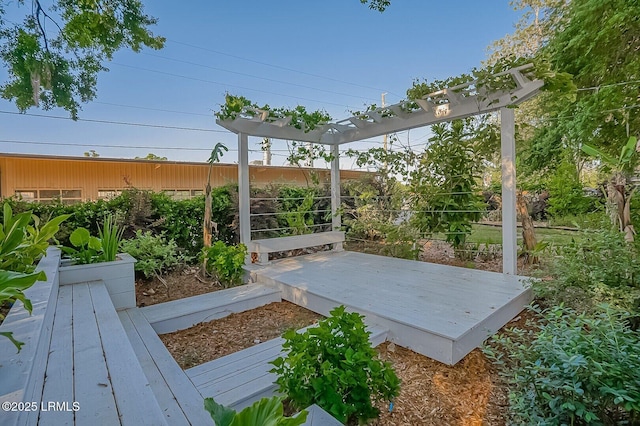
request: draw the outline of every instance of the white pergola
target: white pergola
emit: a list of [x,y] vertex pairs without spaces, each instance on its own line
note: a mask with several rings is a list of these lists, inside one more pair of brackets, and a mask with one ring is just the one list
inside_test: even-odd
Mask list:
[[[493,81],[498,81],[510,89],[490,90],[476,81],[443,89],[414,100],[408,100],[371,111],[333,123],[324,124],[308,131],[290,126],[291,117],[275,118],[269,116],[269,112],[248,107],[232,120],[217,120],[218,124],[238,135],[239,169],[239,197],[240,239],[251,251],[250,204],[248,152],[248,136],[272,138],[329,145],[332,156],[331,167],[331,196],[332,230],[341,228],[341,219],[338,213],[340,206],[340,188],[339,145],[369,138],[500,110],[501,129],[502,213],[503,273],[515,275],[517,271],[516,173],[515,168],[515,123],[513,107],[535,96],[543,85],[543,81],[533,78],[533,66],[529,64],[511,69],[493,76]],[[413,108],[416,103],[420,109]]]

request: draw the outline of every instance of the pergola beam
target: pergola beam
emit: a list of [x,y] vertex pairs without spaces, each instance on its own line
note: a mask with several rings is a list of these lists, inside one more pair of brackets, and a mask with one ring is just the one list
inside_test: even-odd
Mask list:
[[[475,81],[437,91],[420,99],[405,101],[370,111],[333,123],[323,124],[314,129],[307,131],[288,125],[288,119],[279,117],[272,119],[262,110],[248,108],[232,120],[217,120],[218,124],[235,133],[243,133],[259,137],[332,145],[338,145],[401,131],[491,112],[520,103],[534,96],[544,84],[541,80],[530,80],[526,74],[532,66],[526,65],[495,75],[511,79],[511,90],[490,91],[484,86],[478,87],[479,82]],[[421,109],[411,109],[413,103],[418,104]]]

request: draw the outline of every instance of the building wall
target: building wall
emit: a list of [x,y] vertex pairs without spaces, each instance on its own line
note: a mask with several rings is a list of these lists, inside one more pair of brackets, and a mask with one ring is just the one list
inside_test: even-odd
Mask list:
[[[177,194],[179,198],[185,198],[185,194],[196,195],[202,192],[206,184],[209,165],[205,163],[186,163],[163,161],[129,160],[34,156],[6,154],[0,154],[0,196],[7,197],[23,192],[23,197],[28,198],[25,194],[35,193],[38,199],[47,198],[58,191],[63,200],[70,202],[99,199],[99,195],[104,196],[109,191],[117,191],[131,187],[156,191],[182,191]],[[306,185],[311,171],[317,173],[321,182],[329,182],[330,178],[329,170],[321,169],[304,169],[293,167],[261,166],[250,166],[250,175],[252,186],[264,186],[268,184],[283,183],[291,185]],[[237,164],[217,164],[213,166],[211,180],[213,187],[237,182]],[[367,173],[363,172],[343,170],[341,174],[341,181],[357,179]]]

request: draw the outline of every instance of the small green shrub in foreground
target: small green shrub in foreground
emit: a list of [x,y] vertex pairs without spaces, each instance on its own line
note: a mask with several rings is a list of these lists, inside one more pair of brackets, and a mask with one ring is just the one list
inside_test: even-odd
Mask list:
[[121,250],[133,256],[137,261],[135,264],[135,270],[141,272],[146,278],[150,278],[156,275],[161,275],[167,272],[186,260],[180,253],[178,248],[173,239],[168,241],[162,236],[158,235],[154,235],[149,231],[144,232],[138,229],[134,238],[122,241],[121,246]]
[[206,266],[207,272],[215,275],[224,287],[241,284],[243,278],[244,272],[243,268],[247,254],[247,249],[244,244],[232,245],[228,245],[221,241],[216,241],[210,248],[204,248],[202,256]]
[[525,330],[515,329],[511,336],[501,335],[493,339],[494,347],[484,350],[496,363],[503,366],[502,372],[510,384],[509,398],[512,424],[572,425],[577,424],[638,424],[640,417],[640,334],[627,326],[627,318],[618,316],[608,306],[602,306],[599,314],[591,318],[564,307],[555,307],[542,313],[541,325]]
[[363,422],[379,415],[379,411],[373,404],[378,401],[388,401],[397,396],[399,389],[399,380],[389,363],[379,360],[369,341],[369,336],[360,314],[345,312],[345,307],[341,306],[331,311],[329,317],[302,333],[291,330],[284,334],[285,342],[282,347],[289,353],[271,362],[275,366],[271,371],[278,375],[277,383],[280,391],[286,394],[296,408],[304,408],[315,403],[343,423],[356,420]]

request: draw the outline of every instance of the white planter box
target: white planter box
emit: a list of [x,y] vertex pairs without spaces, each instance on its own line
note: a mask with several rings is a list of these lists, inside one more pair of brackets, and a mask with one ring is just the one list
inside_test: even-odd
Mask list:
[[124,309],[136,307],[134,264],[137,261],[127,253],[117,254],[117,260],[110,262],[104,262],[92,264],[74,265],[67,260],[62,260],[59,269],[59,275],[60,285],[67,285],[84,282],[102,280],[105,284],[113,304],[116,309]]

